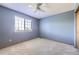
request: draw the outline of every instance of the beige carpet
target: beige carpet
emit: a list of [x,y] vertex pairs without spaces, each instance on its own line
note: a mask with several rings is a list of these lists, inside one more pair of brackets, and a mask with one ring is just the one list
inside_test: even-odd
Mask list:
[[70,55],[68,54],[72,55],[70,54],[74,55],[79,54],[79,50],[70,45],[65,44],[53,41],[54,40],[41,39],[43,38],[39,39],[41,38],[37,38],[35,39],[34,39],[27,41],[14,45],[10,46],[6,48],[0,49],[0,55]]

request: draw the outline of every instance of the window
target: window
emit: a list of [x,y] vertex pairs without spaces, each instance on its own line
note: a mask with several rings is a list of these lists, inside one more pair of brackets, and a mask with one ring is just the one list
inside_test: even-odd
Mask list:
[[16,16],[15,17],[15,31],[31,31],[32,30],[31,27],[31,20],[26,19]]
[[15,31],[25,30],[24,29],[24,19],[20,17],[15,16]]
[[25,30],[32,30],[31,27],[31,20],[27,20],[26,18],[25,23]]

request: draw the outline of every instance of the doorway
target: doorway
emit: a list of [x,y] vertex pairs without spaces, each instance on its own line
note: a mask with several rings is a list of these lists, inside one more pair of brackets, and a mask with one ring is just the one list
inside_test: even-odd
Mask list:
[[79,6],[76,12],[77,22],[77,48],[79,48]]

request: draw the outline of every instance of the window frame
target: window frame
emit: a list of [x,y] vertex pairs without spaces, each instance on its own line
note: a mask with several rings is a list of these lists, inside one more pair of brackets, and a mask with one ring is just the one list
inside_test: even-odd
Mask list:
[[[32,20],[26,19],[21,17],[23,17],[15,16],[15,32],[24,32],[27,31],[29,32],[32,31]],[[30,21],[30,24],[29,24],[29,21]],[[26,24],[27,24],[27,27],[26,27]],[[23,30],[22,27],[23,27]],[[16,22],[18,22],[16,23]],[[27,28],[27,29],[26,29]]]

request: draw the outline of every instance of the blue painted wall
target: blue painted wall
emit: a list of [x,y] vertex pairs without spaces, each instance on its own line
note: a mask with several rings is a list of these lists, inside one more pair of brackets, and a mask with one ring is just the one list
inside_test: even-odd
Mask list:
[[68,12],[56,15],[44,18],[40,20],[40,37],[51,39],[57,41],[69,44],[74,45],[74,11],[68,11]]
[[[38,20],[34,18],[28,16],[24,14],[11,10],[0,6],[0,48],[6,47],[13,44],[28,40],[38,37],[48,38],[49,39],[65,43],[69,44],[74,45],[74,11],[70,11],[65,13],[60,14],[48,17]],[[15,15],[18,16],[28,19],[31,19],[32,21],[32,32],[20,32],[16,33],[15,30],[14,26],[15,22]],[[10,43],[9,40],[12,40]]]
[[[0,48],[8,46],[12,44],[13,44],[23,41],[27,40],[38,37],[38,20],[34,18],[30,17],[26,15],[12,10],[2,7],[0,7]],[[15,24],[15,15],[18,16],[28,19],[32,20],[32,32],[15,32],[15,26],[14,28]],[[10,43],[9,40],[12,40]]]

